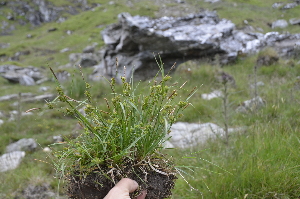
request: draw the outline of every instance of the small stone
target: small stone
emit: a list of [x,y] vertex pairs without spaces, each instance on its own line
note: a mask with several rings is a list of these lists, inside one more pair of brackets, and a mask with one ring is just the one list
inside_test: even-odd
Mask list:
[[46,147],[42,149],[44,150],[42,151],[47,152],[51,152],[52,150],[48,147]]
[[52,28],[48,29],[48,32],[53,32],[58,30],[58,29],[54,27],[55,28]]
[[272,23],[272,29],[277,28],[286,28],[288,26],[288,22],[286,20],[282,19],[278,20]]
[[60,135],[56,136],[53,136],[53,141],[56,143],[63,142],[64,140],[62,136]]
[[69,48],[65,48],[59,51],[62,53],[66,52],[70,50]]
[[290,24],[293,25],[299,25],[300,23],[300,18],[293,18],[289,20]]

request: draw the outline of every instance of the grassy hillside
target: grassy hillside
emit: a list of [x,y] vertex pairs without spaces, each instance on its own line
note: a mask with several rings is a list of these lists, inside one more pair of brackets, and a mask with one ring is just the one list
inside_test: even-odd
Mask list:
[[[254,97],[254,91],[250,89],[249,85],[254,83],[254,66],[258,55],[254,55],[246,58],[240,58],[234,63],[221,68],[235,78],[237,87],[229,89],[229,127],[237,127],[246,126],[248,130],[239,134],[231,134],[228,146],[220,139],[210,141],[204,145],[185,150],[168,150],[183,171],[185,179],[179,177],[174,192],[173,198],[177,199],[184,198],[214,198],[218,199],[249,198],[291,199],[300,197],[300,160],[299,151],[300,147],[299,96],[300,57],[296,57],[289,60],[281,59],[276,63],[270,66],[263,66],[257,69],[257,81],[262,81],[265,85],[258,88],[258,93],[266,102],[265,107],[247,114],[236,113],[235,109],[244,101]],[[224,0],[220,3],[212,4],[201,1],[186,0],[186,4],[179,4],[166,0],[165,7],[158,1],[131,1],[132,5],[125,1],[120,0],[111,5],[108,1],[89,0],[101,4],[101,6],[74,16],[68,16],[67,22],[59,23],[48,23],[39,27],[23,26],[18,26],[11,36],[0,36],[0,43],[9,43],[10,47],[0,50],[2,64],[11,63],[23,66],[31,65],[39,68],[51,66],[55,71],[60,66],[68,63],[68,53],[81,52],[83,48],[97,41],[99,50],[103,45],[100,32],[107,25],[117,21],[117,15],[121,12],[129,12],[133,15],[145,15],[154,17],[162,14],[160,10],[167,9],[181,11],[180,13],[190,12],[205,8],[217,11],[220,17],[230,19],[241,29],[245,25],[244,19],[256,29],[265,32],[272,31],[269,24],[279,18],[288,19],[298,17],[300,6],[289,10],[272,9],[272,4],[278,1],[272,0],[263,1],[253,0],[243,1]],[[73,135],[80,131],[74,118],[66,117],[60,109],[48,110],[45,102],[33,103],[22,103],[18,106],[13,103],[17,101],[0,102],[0,110],[6,115],[13,110],[25,111],[31,108],[42,108],[31,115],[22,117],[14,121],[5,121],[0,127],[0,154],[3,154],[7,145],[22,138],[35,138],[39,144],[38,151],[31,153],[27,153],[21,164],[17,169],[0,174],[0,178],[4,183],[0,183],[0,198],[12,198],[30,184],[37,185],[48,183],[53,190],[63,193],[62,187],[63,183],[58,180],[52,167],[52,160],[41,150],[53,143],[52,135]],[[221,69],[209,62],[189,61],[179,66],[173,75],[173,82],[183,83],[188,79],[187,90],[197,86],[198,90],[191,100],[192,106],[186,109],[182,121],[203,123],[210,122],[224,126],[222,99],[215,99],[208,101],[201,99],[201,94],[210,92],[215,89],[223,89],[222,85],[216,81],[216,71]],[[49,92],[55,93],[55,83],[50,81],[41,85],[28,87],[12,84],[0,78],[1,96],[22,92],[30,92],[40,95],[39,86],[50,86]],[[92,82],[92,93],[99,106],[105,106],[104,97],[109,97],[109,86],[104,82]],[[68,69],[79,81],[67,82],[63,86],[80,99],[83,91],[79,89],[82,82],[78,71],[76,67]],[[13,63],[8,59],[17,52],[29,50],[30,54],[21,56],[19,61]],[[290,26],[286,29],[277,31],[289,31],[293,33],[300,33],[300,26]],[[52,1],[66,6],[68,1]],[[70,51],[63,53],[59,50],[69,47]],[[58,31],[48,32],[48,29],[56,27]],[[86,68],[83,72],[87,75],[92,70]],[[189,184],[193,187],[200,191],[191,190]],[[66,34],[68,30],[73,31],[71,35]],[[33,38],[26,38],[29,33]],[[50,146],[56,149],[60,146]]]

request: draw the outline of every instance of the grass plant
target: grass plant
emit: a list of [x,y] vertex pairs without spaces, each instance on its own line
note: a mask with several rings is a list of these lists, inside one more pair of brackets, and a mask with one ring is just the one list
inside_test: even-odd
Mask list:
[[[162,153],[163,144],[168,138],[171,126],[176,120],[182,116],[181,112],[189,105],[188,99],[196,92],[194,88],[185,98],[178,96],[178,91],[182,89],[186,82],[181,85],[177,83],[170,85],[169,83],[171,76],[165,73],[161,59],[159,65],[159,72],[156,76],[147,86],[142,88],[135,84],[132,77],[128,83],[125,77],[121,75],[122,89],[119,94],[116,89],[116,82],[115,78],[110,79],[111,95],[110,99],[104,98],[107,108],[105,111],[93,105],[92,98],[89,91],[90,86],[87,82],[85,94],[88,100],[82,101],[78,101],[66,95],[59,83],[57,89],[59,95],[57,99],[61,102],[65,103],[70,107],[66,109],[66,113],[77,118],[80,125],[84,128],[84,132],[75,139],[69,139],[66,146],[62,150],[55,153],[57,160],[54,164],[58,172],[65,176],[72,175],[79,171],[80,178],[83,178],[96,170],[113,182],[115,182],[115,176],[109,176],[109,172],[104,169],[109,168],[117,168],[119,173],[123,172],[123,167],[127,164],[129,160],[140,166],[145,163],[149,164],[151,170],[160,174],[169,175],[168,172],[174,172],[174,166],[170,161],[166,167],[160,170],[153,167],[151,162],[156,161],[169,162]],[[47,104],[52,109],[56,100]],[[84,114],[78,110],[84,106]],[[179,101],[174,99],[180,97]],[[56,75],[51,68],[54,76]],[[148,183],[145,179],[144,183]]]

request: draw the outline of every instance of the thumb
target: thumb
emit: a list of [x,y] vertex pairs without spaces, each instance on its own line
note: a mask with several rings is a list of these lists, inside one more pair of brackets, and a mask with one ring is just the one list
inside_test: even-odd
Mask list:
[[138,187],[138,183],[135,181],[128,178],[124,178],[122,179],[114,186],[124,190],[128,191],[130,193],[134,192]]

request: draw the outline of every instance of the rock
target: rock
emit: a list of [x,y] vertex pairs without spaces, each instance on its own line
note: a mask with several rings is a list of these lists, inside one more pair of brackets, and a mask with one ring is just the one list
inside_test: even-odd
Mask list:
[[61,70],[55,73],[55,74],[57,78],[57,79],[59,82],[63,82],[69,79],[70,75],[71,77],[70,73],[64,70]]
[[216,3],[222,1],[220,0],[205,0],[205,2],[212,3]]
[[81,53],[71,53],[69,56],[69,60],[71,63],[72,64],[76,63],[80,58],[81,57]]
[[58,30],[58,29],[54,27],[55,28],[52,28],[48,29],[48,32],[53,32]]
[[[26,116],[33,115],[33,113],[31,112],[23,112],[19,113],[18,111],[14,110],[9,112],[10,117],[9,117],[8,121],[14,121],[17,119],[15,118]],[[12,105],[14,106],[18,106],[19,105],[18,102],[16,102]]]
[[64,138],[60,135],[56,135],[58,136],[53,136],[53,141],[56,143],[63,142],[64,140]]
[[31,66],[27,67],[21,67],[13,65],[1,65],[0,68],[0,73],[2,77],[6,79],[10,82],[15,83],[19,83],[23,85],[34,85],[36,80],[37,81],[41,79],[45,77],[44,76],[41,71],[37,68]]
[[20,99],[29,98],[35,96],[34,94],[30,93],[21,93],[19,94],[14,94],[2,96],[0,98],[0,102],[2,101],[15,100],[19,98],[20,97],[22,98]]
[[57,199],[61,197],[57,197],[57,196],[51,189],[49,184],[47,183],[40,183],[36,185],[30,184],[23,190],[19,193],[17,195],[15,198],[33,199],[51,199],[55,198]]
[[279,8],[283,6],[285,4],[281,2],[276,2],[278,3],[274,3],[272,6],[272,8]]
[[175,0],[176,3],[180,3],[181,4],[185,3],[185,1],[181,0]]
[[46,147],[42,149],[44,150],[42,151],[47,152],[51,152],[52,150],[48,147]]
[[210,100],[214,98],[218,98],[223,96],[223,95],[222,91],[216,90],[208,94],[201,94],[201,98],[206,100]]
[[97,57],[93,54],[91,53],[84,53],[81,55],[81,59],[79,63],[81,67],[89,67],[97,65],[98,63]]
[[23,99],[22,98],[21,102],[36,102],[40,101],[44,102],[47,101],[51,101],[57,96],[53,94],[48,94],[50,93],[46,94],[45,94],[32,97]]
[[251,84],[250,87],[251,89],[255,89],[255,87],[260,87],[265,85],[264,82],[260,81],[256,83],[256,86],[255,84]]
[[95,49],[95,46],[88,46],[83,49],[83,53],[94,53]]
[[65,48],[59,51],[62,53],[67,52],[71,49],[67,48]]
[[[227,38],[235,26],[231,21],[224,19],[220,20],[215,13],[206,11],[202,13],[189,15],[185,17],[164,17],[157,19],[151,19],[147,17],[135,16],[131,16],[127,13],[123,13],[119,15],[119,24],[114,24],[105,29],[102,33],[103,39],[107,47],[104,56],[105,58],[99,66],[106,68],[108,75],[114,75],[115,71],[115,61],[117,56],[121,72],[123,69],[123,65],[127,67],[126,73],[128,79],[134,70],[138,79],[146,79],[155,75],[157,71],[158,67],[154,59],[153,52],[159,53],[166,67],[171,67],[176,61],[178,65],[185,60],[218,54],[225,54],[228,48],[224,46],[225,48],[219,45],[222,37]],[[98,75],[96,71],[93,75]]]
[[249,111],[251,111],[249,112],[254,111],[265,106],[265,103],[263,99],[259,96],[258,96],[254,98],[243,102],[236,110],[236,112],[244,113],[248,113]]
[[1,118],[0,121],[0,127],[4,122]]
[[[94,80],[99,80],[104,75],[109,77],[116,76],[116,57],[118,61],[118,71],[123,71],[123,67],[126,66],[126,76],[129,80],[133,72],[135,80],[145,80],[156,75],[158,67],[153,54],[158,53],[163,61],[166,70],[176,62],[177,65],[189,60],[203,58],[213,59],[217,54],[220,58],[220,63],[225,64],[235,59],[242,54],[248,55],[257,53],[266,46],[271,46],[280,52],[280,56],[289,56],[294,52],[293,47],[295,42],[300,41],[300,34],[281,34],[273,32],[265,34],[254,32],[254,29],[236,30],[234,25],[231,21],[224,19],[219,19],[215,12],[206,11],[196,14],[191,14],[185,17],[164,17],[156,19],[140,16],[132,16],[127,13],[123,13],[118,16],[119,23],[108,26],[101,34],[106,45],[101,62],[95,66],[95,69],[90,78]],[[274,27],[277,26],[274,22]],[[124,73],[117,73],[120,75]]]
[[45,92],[49,90],[51,88],[46,86],[41,86],[39,89],[40,92]]
[[[225,131],[220,127],[217,125],[212,123],[208,123],[200,124],[194,123],[178,122],[172,125],[170,135],[169,133],[170,138],[168,141],[166,148],[187,148],[196,146],[200,144],[204,144],[207,140],[212,138],[222,137],[225,135]],[[229,133],[235,132],[243,130],[243,128],[229,128]]]
[[279,28],[286,28],[288,26],[288,22],[286,20],[282,19],[278,20],[272,23],[272,29]]
[[6,148],[6,153],[8,153],[16,151],[33,151],[37,148],[37,144],[34,139],[30,138],[26,139],[27,138],[22,138],[24,139],[21,139],[16,142],[9,144]]
[[38,85],[43,83],[50,80],[48,79],[50,78],[44,77],[46,78],[43,78],[39,80],[36,81],[37,86]]
[[16,169],[18,167],[21,162],[22,158],[25,156],[25,152],[23,151],[15,151],[13,152],[7,153],[0,156],[0,172],[4,172],[10,170]]
[[291,3],[288,3],[280,9],[284,9],[282,10],[286,9],[291,9],[299,5],[299,3],[295,2]]
[[19,77],[19,81],[20,85],[30,86],[35,85],[35,82],[33,78],[27,75],[23,75]]
[[289,20],[290,24],[293,25],[299,25],[300,23],[300,18],[293,18]]

